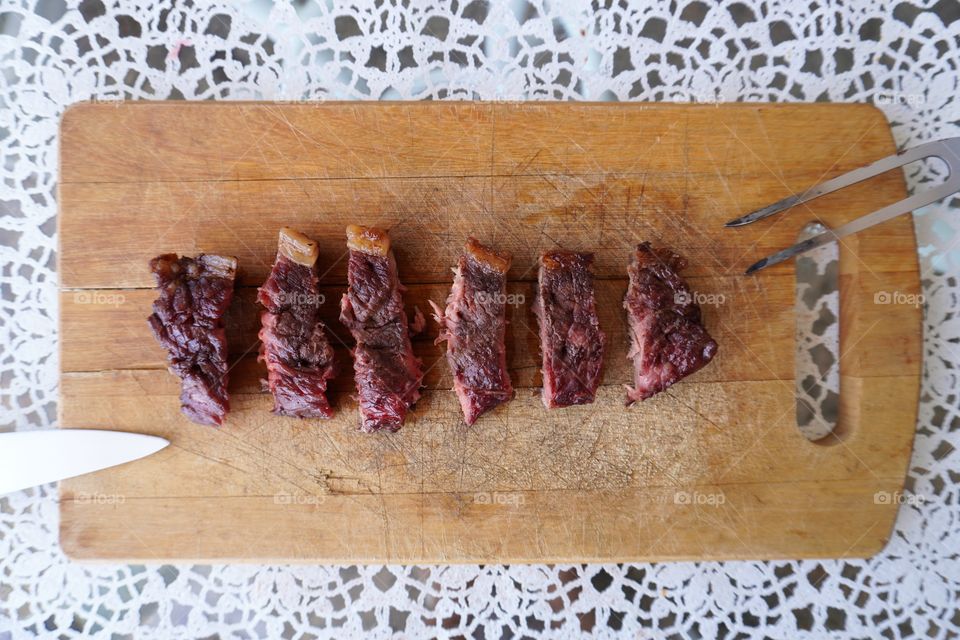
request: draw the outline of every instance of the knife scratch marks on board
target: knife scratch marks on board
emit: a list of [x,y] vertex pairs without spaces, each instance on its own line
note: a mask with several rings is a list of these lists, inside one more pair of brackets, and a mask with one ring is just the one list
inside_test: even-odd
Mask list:
[[[504,193],[506,184],[513,184],[513,189],[509,192],[514,194],[513,204],[509,205],[505,202],[498,216],[493,216],[496,223],[508,233],[510,237],[516,240],[528,249],[532,248],[527,236],[521,230],[524,221],[516,202],[516,194],[518,190],[517,176],[525,176],[525,172],[540,155],[545,150],[542,146],[528,158],[516,164],[510,172],[497,184],[495,192],[502,195]],[[515,223],[510,225],[510,221],[502,218],[509,211]],[[532,269],[533,265],[529,265],[520,278],[526,277]],[[540,171],[535,174],[544,177]],[[495,203],[491,201],[491,207]]]
[[[315,204],[313,197],[304,184],[298,177],[293,175],[294,172],[293,161],[272,141],[268,143],[278,156],[279,155],[290,169],[290,173],[296,186],[298,186],[306,198],[312,205]],[[296,198],[290,198],[285,185],[290,180],[283,180],[278,182],[279,189],[290,202],[296,202]],[[258,149],[262,159],[266,165],[270,164],[269,160],[265,155],[262,148]],[[260,228],[266,232],[270,232],[259,223],[259,216],[253,216],[254,219]],[[296,138],[306,153],[306,148],[298,135]],[[291,125],[291,130],[295,129]]]
[[[259,472],[263,473],[265,477],[273,476],[301,490],[307,495],[312,495],[315,491],[303,486],[296,480],[288,477],[279,472],[273,465],[255,463]],[[172,443],[171,446],[219,465],[221,465],[231,468],[244,474],[250,474],[252,470],[239,467],[231,463],[226,459],[219,458],[206,454],[201,451],[188,448]],[[326,480],[325,476],[319,476],[320,488],[323,493],[327,493]]]
[[505,181],[520,176],[525,176],[526,171],[540,155],[545,149],[541,147],[529,157],[515,164],[513,168],[508,173],[506,176],[502,176]]
[[546,177],[546,174],[538,173],[539,177],[556,191],[565,197],[569,195],[568,193],[564,192],[552,181]]
[[[451,153],[455,151],[461,151],[464,147],[459,144],[447,144],[442,152],[424,171],[419,172],[426,176]],[[457,118],[456,122],[464,136],[469,139],[471,135],[465,128],[465,121]],[[482,145],[482,138],[477,137],[477,144]],[[408,109],[407,111],[412,122],[412,110]],[[411,126],[412,132],[417,130]],[[478,152],[482,150],[478,146]]]
[[[709,157],[710,161],[718,180],[729,197],[731,201],[735,204],[735,210],[740,211],[739,199],[731,189],[727,176],[721,171],[720,166],[710,148],[709,145],[703,145],[703,150]],[[709,253],[715,265],[719,267],[723,267],[723,262],[717,254],[712,249]]]
[[321,141],[314,138],[306,132],[293,124],[283,113],[283,109],[267,107],[265,110],[269,115],[278,120],[282,121],[302,145],[304,138],[313,145],[319,148],[329,147],[331,145],[325,144]]
[[783,183],[786,184],[783,168],[779,161],[780,154],[776,152],[763,121],[759,109],[753,111],[758,127],[763,135],[766,142],[768,151],[774,160],[776,166],[777,172],[770,172]]
[[[254,427],[242,433],[242,439],[227,429],[222,429],[217,431],[218,436],[229,438],[233,440],[238,451],[245,454],[249,453],[249,449],[253,449],[260,453],[263,462],[256,462],[257,466],[264,471],[266,476],[274,476],[291,483],[307,493],[311,493],[309,489],[301,486],[280,473],[277,468],[288,467],[293,468],[299,474],[311,475],[312,472],[308,472],[292,462],[285,456],[273,454],[267,446],[257,442],[249,442],[248,438],[252,435],[256,435],[264,425],[273,423],[278,419],[274,416],[270,416]],[[320,487],[324,493],[329,492],[325,478]],[[244,456],[251,460],[255,460],[255,456]],[[271,463],[264,458],[269,458],[275,462]]]
[[748,278],[736,277],[727,280],[728,284],[732,283],[734,290],[730,302],[736,305],[738,312],[742,311],[744,301],[749,310],[748,318],[761,322],[767,331],[768,340],[764,343],[769,346],[773,344],[771,340],[771,324],[765,314],[757,307],[756,297],[770,295],[765,291],[761,290],[760,280],[756,278]]
[[140,375],[139,371],[134,370],[129,373],[126,377],[133,380],[136,384],[139,389],[143,392],[143,397],[150,397],[153,389],[149,389],[144,385]]
[[703,421],[711,425],[719,431],[723,432],[723,427],[722,427],[697,408],[684,402],[677,394],[673,393],[673,390],[668,390],[664,393],[677,403],[684,407]]
[[282,109],[268,109],[268,112],[283,121],[294,136],[301,148],[305,151],[307,150],[299,131],[289,120],[284,113]]
[[249,470],[235,465],[224,459],[217,458],[206,454],[201,451],[186,447],[171,442],[171,448],[174,448],[207,460],[216,464],[226,466],[242,473],[249,473]]
[[[776,343],[773,323],[764,321],[763,313],[756,307],[754,296],[749,295],[746,289],[751,286],[755,289],[754,295],[767,295],[766,291],[760,291],[759,281],[754,278],[733,277],[732,281],[734,286],[738,290],[738,294],[731,302],[737,303],[737,310],[741,309],[743,305],[739,303],[746,301],[751,316],[761,323],[768,339],[762,343],[769,349],[768,357],[773,357],[772,345]],[[748,349],[749,354],[759,362],[760,357]],[[768,370],[772,371],[771,367],[765,361],[761,361]],[[726,325],[721,318],[720,323],[727,329]],[[742,342],[737,335],[738,341]],[[785,382],[787,387],[791,386]]]
[[597,246],[603,246],[602,241],[604,229],[606,225],[606,219],[607,211],[606,202],[609,191],[605,182],[601,181],[600,185],[601,195],[599,206],[599,214],[600,218],[599,223],[597,226],[599,230],[599,237],[597,241]]
[[[332,437],[327,429],[321,427],[316,430],[326,441],[330,449],[334,450],[344,468],[351,468],[350,460],[345,456],[343,451]],[[337,407],[337,411],[343,411],[343,407]]]

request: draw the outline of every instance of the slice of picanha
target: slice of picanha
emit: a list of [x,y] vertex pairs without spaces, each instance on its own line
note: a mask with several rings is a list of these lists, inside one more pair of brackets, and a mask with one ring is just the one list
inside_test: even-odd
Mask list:
[[207,254],[193,258],[164,253],[150,261],[150,268],[155,278],[159,295],[153,305],[153,312],[148,321],[157,340],[166,351],[169,369],[181,378],[181,410],[193,422],[210,425],[221,425],[229,409],[227,344],[223,317],[232,299],[237,268],[237,258]]
[[687,283],[677,274],[687,266],[687,260],[667,249],[652,249],[648,242],[639,244],[628,268],[629,284],[624,303],[627,312],[632,344],[628,357],[634,361],[635,379],[633,388],[628,387],[626,404],[647,399],[708,364],[716,354],[718,346],[703,326],[700,307],[696,302]]
[[594,254],[565,251],[552,251],[541,255],[537,295],[534,305],[534,310],[538,319],[542,357],[542,401],[547,408],[593,403],[601,378],[605,337],[599,326],[591,268]]
[[[409,409],[420,397],[419,388],[422,382],[421,361],[414,357],[410,340],[410,329],[402,298],[403,287],[399,282],[396,263],[390,247],[390,239],[386,231],[375,228],[352,225],[347,228],[349,256],[347,271],[348,289],[342,298],[340,320],[351,333],[356,343],[353,351],[355,380],[361,420],[360,429],[366,432],[400,430]],[[422,327],[424,317],[417,311],[413,327]]]
[[303,418],[331,418],[333,410],[326,396],[327,383],[336,373],[334,353],[326,334],[326,328],[319,315],[324,299],[319,288],[317,245],[312,239],[285,226],[280,230],[277,257],[269,277],[258,290],[258,302],[266,308],[261,314],[260,359],[266,363],[268,374],[267,385],[274,399],[274,414]]
[[460,403],[466,423],[472,426],[479,416],[512,398],[513,390],[507,369],[505,342],[506,316],[506,274],[510,266],[511,257],[481,244],[473,238],[469,238],[455,271],[453,285],[444,310],[431,301],[440,330],[437,342],[447,341],[446,356],[454,378],[454,389]]

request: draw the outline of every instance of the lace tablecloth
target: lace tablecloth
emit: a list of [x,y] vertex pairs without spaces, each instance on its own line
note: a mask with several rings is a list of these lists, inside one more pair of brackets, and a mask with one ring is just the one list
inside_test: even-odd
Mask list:
[[[939,0],[893,3],[768,0],[641,2],[460,1],[310,2],[279,3],[109,2],[105,0],[1,0],[0,5],[0,216],[2,327],[0,429],[28,429],[54,425],[57,396],[56,216],[57,124],[66,104],[91,99],[462,99],[850,101],[875,103],[885,110],[901,147],[960,134],[960,4]],[[547,566],[364,567],[193,565],[78,566],[65,559],[57,545],[57,492],[49,486],[0,498],[0,639],[26,635],[191,638],[215,635],[271,638],[446,635],[479,638],[626,634],[630,637],[955,637],[960,634],[958,538],[960,534],[960,418],[957,367],[960,362],[960,303],[956,279],[960,220],[954,198],[915,216],[926,304],[923,392],[907,495],[889,548],[870,560]],[[943,179],[945,167],[933,161],[907,168],[911,189]]]

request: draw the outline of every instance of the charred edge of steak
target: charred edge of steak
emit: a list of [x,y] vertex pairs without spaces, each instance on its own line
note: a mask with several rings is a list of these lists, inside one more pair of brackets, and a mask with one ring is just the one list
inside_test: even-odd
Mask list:
[[192,422],[208,425],[221,425],[229,410],[227,342],[223,317],[232,300],[237,269],[237,258],[214,255],[201,255],[196,258],[179,257],[175,254],[163,254],[150,261],[150,267],[157,284],[158,296],[153,305],[153,314],[147,319],[157,340],[166,351],[169,369],[181,378],[181,410]]
[[346,230],[347,236],[347,245],[349,250],[361,252],[384,257],[388,256],[390,249],[390,239],[388,233],[384,230],[378,228],[355,225],[349,225]]
[[305,235],[289,227],[282,227],[279,232],[278,245],[278,254],[297,264],[314,270],[319,254],[319,249],[317,243]]
[[499,252],[481,243],[471,236],[465,246],[465,256],[468,257],[486,270],[494,272],[504,277],[509,270],[512,261],[512,257],[509,252]]
[[431,301],[440,330],[437,342],[447,341],[446,357],[454,377],[454,389],[462,409],[465,422],[470,426],[484,413],[513,398],[513,390],[507,369],[505,343],[506,275],[512,258],[509,254],[497,252],[470,237],[456,268],[453,285],[444,310]]
[[694,300],[688,285],[677,273],[687,266],[686,259],[666,249],[653,250],[648,242],[638,245],[628,270],[629,286],[624,300],[631,336],[631,349],[628,355],[634,361],[635,375],[634,388],[628,387],[626,405],[649,398],[708,364],[716,354],[718,346],[703,326],[700,307]]
[[553,251],[541,255],[537,296],[533,307],[539,323],[543,381],[542,400],[547,408],[593,403],[601,378],[605,337],[599,326],[591,268],[593,254],[562,251]]
[[382,430],[397,431],[403,424],[409,408],[419,399],[422,380],[421,361],[413,356],[407,315],[403,307],[402,286],[398,280],[397,269],[387,233],[378,229],[352,226],[347,229],[349,253],[348,269],[348,289],[342,298],[340,320],[350,331],[356,343],[354,351],[354,372],[357,389],[362,431],[369,432]]
[[327,383],[336,373],[334,352],[325,333],[326,327],[320,319],[321,299],[317,264],[318,251],[316,243],[298,232],[285,227],[280,231],[277,257],[270,275],[258,292],[258,300],[266,309],[261,315],[260,359],[266,363],[268,374],[267,385],[274,399],[274,414],[305,418],[331,418],[333,410],[326,396]]

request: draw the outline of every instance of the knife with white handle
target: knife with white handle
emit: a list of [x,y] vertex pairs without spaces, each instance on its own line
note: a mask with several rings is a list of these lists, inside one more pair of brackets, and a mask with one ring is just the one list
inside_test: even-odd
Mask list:
[[0,495],[38,485],[88,473],[129,462],[152,454],[166,447],[170,442],[160,437],[133,433],[97,430],[73,429],[44,430],[0,433]]

